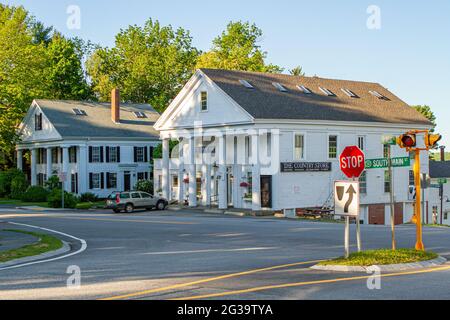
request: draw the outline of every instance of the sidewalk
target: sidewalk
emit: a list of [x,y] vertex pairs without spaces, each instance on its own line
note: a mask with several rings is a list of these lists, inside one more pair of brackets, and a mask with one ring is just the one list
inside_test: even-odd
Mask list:
[[0,252],[15,249],[38,242],[39,239],[31,235],[9,231],[5,231],[5,229],[14,229],[14,227],[10,225],[4,223],[0,223]]

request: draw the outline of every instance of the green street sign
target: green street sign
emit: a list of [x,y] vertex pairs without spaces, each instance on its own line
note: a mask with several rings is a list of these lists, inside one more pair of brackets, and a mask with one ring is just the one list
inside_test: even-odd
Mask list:
[[447,183],[447,179],[445,178],[439,178],[438,180],[438,184],[441,185],[446,184]]
[[[388,166],[388,159],[386,158],[381,158],[379,159],[366,159],[365,166],[366,169],[372,169],[387,168]],[[406,167],[410,166],[410,158],[408,157],[396,157],[398,158],[393,158],[391,159],[392,167]]]

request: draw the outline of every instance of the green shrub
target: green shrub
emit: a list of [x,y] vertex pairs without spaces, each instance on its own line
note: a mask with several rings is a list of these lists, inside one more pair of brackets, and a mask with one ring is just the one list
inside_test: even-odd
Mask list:
[[76,205],[76,209],[83,210],[88,210],[92,208],[94,204],[95,203],[89,202],[81,202]]
[[[47,198],[48,204],[50,207],[55,208],[61,208],[62,206],[62,189],[56,188],[51,191]],[[71,193],[65,192],[64,193],[64,207],[67,208],[76,208],[76,206],[79,201],[77,197]]]
[[59,177],[55,175],[53,175],[45,182],[45,186],[48,190],[52,191],[55,189],[61,189],[61,183]]
[[97,202],[99,200],[98,196],[92,193],[89,192],[81,194],[80,198],[80,202]]
[[25,181],[26,179],[25,174],[21,171],[17,169],[8,169],[10,170],[0,172],[0,197],[9,197],[11,194],[11,185],[14,178],[19,176],[20,177],[25,177]]
[[146,192],[150,194],[153,194],[153,182],[150,180],[142,180],[138,181],[135,187],[135,190],[138,191]]
[[22,196],[22,201],[27,202],[46,202],[48,196],[50,192],[46,189],[40,186],[30,186]]
[[23,195],[27,189],[29,185],[28,181],[25,175],[25,174],[22,173],[15,176],[14,177],[11,182],[11,189],[10,198],[13,199],[17,200],[21,199]]

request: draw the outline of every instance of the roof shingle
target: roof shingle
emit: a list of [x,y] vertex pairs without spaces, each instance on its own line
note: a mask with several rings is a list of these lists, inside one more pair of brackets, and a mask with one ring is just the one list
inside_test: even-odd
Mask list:
[[[376,122],[427,125],[432,125],[425,117],[379,84],[367,82],[328,79],[316,77],[303,77],[280,74],[234,71],[218,69],[199,69],[251,115],[257,119],[289,119]],[[288,92],[281,92],[274,87],[273,83],[279,83],[286,88]],[[242,85],[238,80],[246,80],[255,88],[249,89]],[[388,99],[380,99],[368,92],[375,90]],[[297,87],[302,85],[311,90],[311,94],[304,93]],[[340,89],[347,89],[354,93],[357,97],[350,97]],[[330,96],[323,93],[320,87],[330,90],[334,94]]]

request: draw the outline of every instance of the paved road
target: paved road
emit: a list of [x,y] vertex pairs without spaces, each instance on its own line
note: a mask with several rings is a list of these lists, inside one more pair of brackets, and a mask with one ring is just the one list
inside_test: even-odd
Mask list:
[[[381,290],[368,290],[366,283],[368,274],[331,273],[307,269],[317,260],[330,258],[342,255],[343,224],[319,223],[269,218],[253,218],[174,212],[144,212],[131,215],[114,215],[107,212],[71,213],[18,211],[11,209],[0,209],[0,220],[50,228],[87,241],[87,250],[64,259],[7,270],[0,270],[0,299],[95,299],[104,298],[127,299],[162,299],[185,298],[218,299],[444,299],[450,299],[450,263],[438,270],[409,274],[384,275],[381,280]],[[450,258],[450,228],[425,228],[424,237],[427,248]],[[365,248],[390,247],[390,228],[382,226],[367,226],[362,226],[363,244]],[[413,226],[400,226],[397,230],[399,247],[413,247],[415,234]],[[66,287],[68,276],[67,269],[71,266],[78,266],[81,271],[81,288]],[[72,244],[75,251],[80,249],[80,243],[72,238],[62,237]]]

